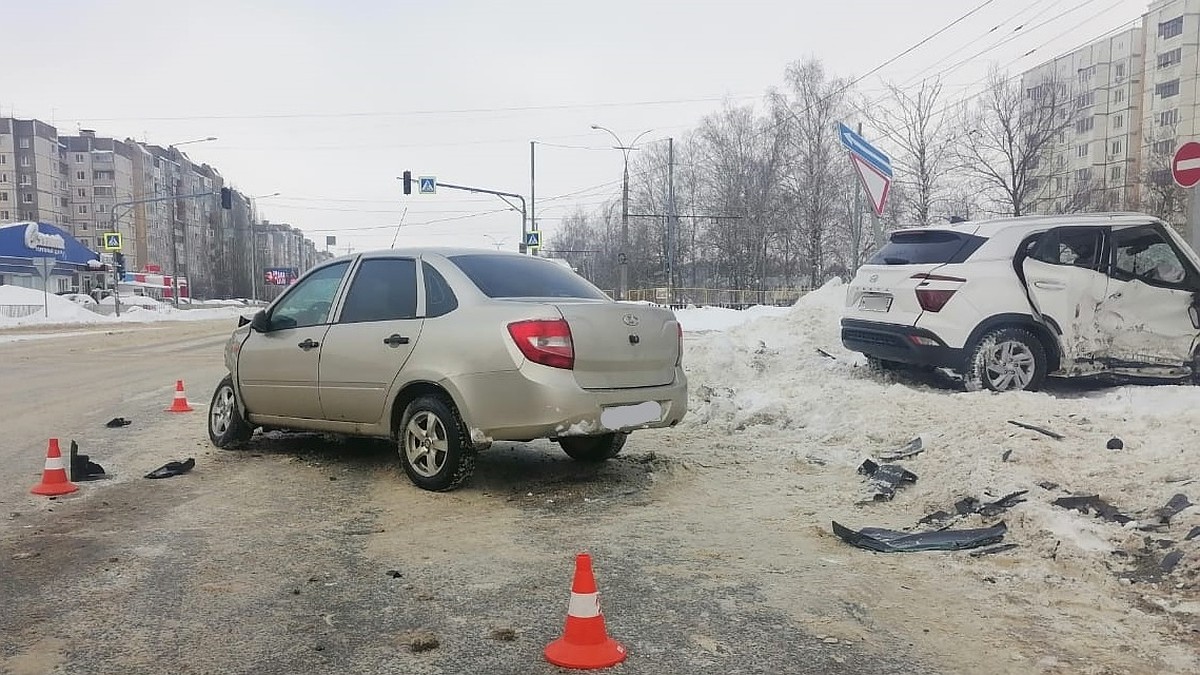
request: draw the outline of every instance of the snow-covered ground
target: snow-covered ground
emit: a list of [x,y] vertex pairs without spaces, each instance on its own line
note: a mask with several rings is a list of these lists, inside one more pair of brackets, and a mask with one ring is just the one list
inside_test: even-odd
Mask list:
[[[32,314],[14,317],[0,315],[0,328],[8,327],[38,325],[77,325],[161,322],[166,321],[194,321],[233,318],[239,315],[252,313],[254,309],[239,305],[215,304],[201,308],[180,309],[147,297],[121,296],[121,316],[105,315],[92,311],[76,301],[57,295],[44,296],[42,291],[17,286],[0,285],[0,306],[18,306],[37,307]],[[101,300],[101,305],[114,309],[112,297]]]
[[[1200,507],[1188,507],[1163,526],[1154,513],[1178,493],[1200,502],[1200,386],[1090,386],[1051,380],[1045,392],[967,392],[934,376],[874,373],[861,355],[842,349],[838,325],[845,287],[835,280],[782,311],[765,308],[743,312],[692,308],[676,311],[685,329],[685,363],[690,385],[689,413],[681,426],[753,438],[764,459],[785,467],[802,464],[817,468],[815,483],[804,488],[819,506],[820,526],[829,530],[831,518],[855,529],[870,526],[909,530],[936,529],[917,522],[934,511],[955,512],[954,504],[966,496],[987,502],[1024,489],[1026,501],[993,518],[971,515],[952,522],[954,527],[980,527],[1004,520],[1010,529],[1004,540],[1019,547],[1004,554],[1017,561],[1011,569],[1036,595],[1070,604],[1081,590],[1053,579],[1088,579],[1085,592],[1115,597],[1127,591],[1156,606],[1184,627],[1200,625],[1200,536],[1187,537],[1200,523]],[[857,468],[867,457],[877,461],[919,435],[926,449],[916,457],[896,462],[920,476],[916,483],[900,487],[893,502],[872,502]],[[1134,520],[1123,525],[1051,504],[1068,495],[1097,495]],[[1009,424],[1010,420],[1036,425],[1065,436],[1060,440]],[[1172,572],[1162,573],[1162,559],[1172,552],[1183,553]],[[1133,583],[1120,577],[1136,570],[1143,574]],[[1112,438],[1122,439],[1123,449],[1106,449]]]

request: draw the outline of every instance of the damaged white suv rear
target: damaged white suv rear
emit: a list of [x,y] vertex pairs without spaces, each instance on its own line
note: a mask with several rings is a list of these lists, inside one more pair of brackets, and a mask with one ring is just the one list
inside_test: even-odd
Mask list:
[[866,355],[876,367],[887,369],[905,364],[949,369],[962,375],[969,389],[1037,390],[1048,376],[1087,376],[1100,375],[1200,382],[1197,339],[1200,334],[1200,258],[1169,225],[1149,215],[1121,213],[1023,217],[898,230],[849,284],[842,321],[842,344]]

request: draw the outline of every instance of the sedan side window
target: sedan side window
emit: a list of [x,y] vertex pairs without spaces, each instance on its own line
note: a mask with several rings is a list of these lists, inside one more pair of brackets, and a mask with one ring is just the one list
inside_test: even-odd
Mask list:
[[434,318],[445,315],[457,308],[457,300],[451,288],[442,275],[428,263],[424,262],[423,267],[425,278],[426,302],[426,318]]
[[348,261],[328,266],[316,272],[299,282],[272,310],[270,320],[272,329],[285,329],[319,325],[327,322],[332,303],[349,266]]
[[1163,236],[1151,226],[1147,226],[1115,231],[1114,237],[1115,258],[1112,277],[1124,280],[1137,279],[1153,285],[1172,286],[1181,286],[1186,278],[1186,269],[1175,250]]
[[354,276],[338,322],[346,323],[411,319],[417,316],[417,292],[416,261],[412,259],[390,258],[365,259]]

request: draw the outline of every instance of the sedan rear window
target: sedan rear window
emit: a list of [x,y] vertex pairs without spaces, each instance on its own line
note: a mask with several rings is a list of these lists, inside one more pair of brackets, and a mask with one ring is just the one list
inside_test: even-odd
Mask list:
[[483,293],[492,298],[567,298],[604,299],[608,298],[601,291],[571,270],[552,262],[529,256],[482,254],[466,254],[449,257],[451,261],[464,272]]
[[886,245],[871,258],[868,264],[883,265],[895,265],[957,263],[963,262],[985,242],[985,238],[965,233],[942,230],[895,231]]

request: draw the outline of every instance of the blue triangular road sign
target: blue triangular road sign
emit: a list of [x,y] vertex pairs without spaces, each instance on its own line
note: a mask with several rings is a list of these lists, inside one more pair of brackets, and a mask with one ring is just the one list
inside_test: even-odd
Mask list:
[[531,231],[526,233],[524,242],[526,246],[533,246],[535,247],[540,246],[540,231]]

